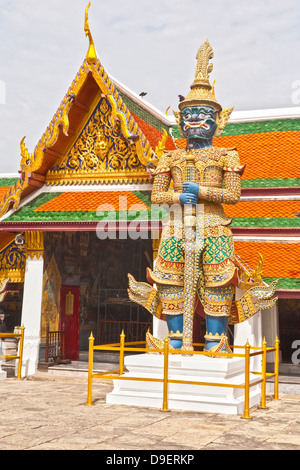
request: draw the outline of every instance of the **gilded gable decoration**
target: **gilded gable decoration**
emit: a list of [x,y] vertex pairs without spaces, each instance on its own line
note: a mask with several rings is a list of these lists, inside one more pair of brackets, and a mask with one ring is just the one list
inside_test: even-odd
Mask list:
[[137,179],[147,179],[148,177],[145,166],[138,159],[135,139],[131,135],[131,138],[124,138],[121,119],[117,117],[113,119],[114,110],[107,98],[103,96],[95,110],[75,144],[67,155],[58,166],[49,171],[46,180],[51,182],[61,180],[65,183],[72,182],[79,182],[87,179],[101,182],[122,180],[129,181],[133,181]]

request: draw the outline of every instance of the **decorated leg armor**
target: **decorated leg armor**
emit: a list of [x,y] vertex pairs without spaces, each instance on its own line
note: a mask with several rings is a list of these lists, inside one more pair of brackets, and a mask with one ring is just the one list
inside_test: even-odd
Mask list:
[[175,349],[179,349],[182,347],[183,331],[183,307],[184,303],[183,292],[183,287],[177,286],[158,285],[157,287],[162,305],[162,310],[165,316],[168,328],[169,345]]
[[206,330],[204,351],[217,352],[228,352],[228,353],[232,352],[228,344],[228,339],[226,334],[228,323],[228,317],[224,316],[220,317],[214,317],[206,314]]
[[169,345],[173,347],[175,349],[179,349],[182,347],[183,329],[183,314],[179,314],[181,315],[166,315],[166,319],[169,333],[168,335],[169,341]]
[[204,350],[212,352],[231,352],[231,351],[228,345],[227,330],[228,322],[231,310],[234,293],[234,286],[230,285],[224,287],[206,288],[205,292],[204,310],[206,315],[206,330]]

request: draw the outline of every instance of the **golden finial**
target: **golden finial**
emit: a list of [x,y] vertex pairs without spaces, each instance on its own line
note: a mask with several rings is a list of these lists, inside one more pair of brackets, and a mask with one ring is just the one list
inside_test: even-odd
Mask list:
[[211,46],[207,38],[199,49],[196,56],[197,62],[195,76],[195,82],[203,82],[203,81],[208,82],[209,87],[209,75],[213,68],[213,63],[209,64],[210,59],[212,59],[214,54]]
[[213,63],[210,62],[214,55],[212,47],[207,38],[204,43],[200,47],[196,55],[196,60],[197,60],[194,80],[190,87],[190,91],[185,99],[181,100],[178,106],[180,110],[187,106],[199,105],[199,104],[211,106],[220,112],[223,109],[216,99],[215,94],[215,86],[212,87],[209,81],[209,76],[213,69]]
[[26,139],[25,135],[21,140],[20,144],[21,156],[22,157],[21,162],[21,167],[25,165],[25,166],[30,164],[32,157],[31,153],[30,155],[25,145],[25,137]]
[[90,1],[85,11],[85,17],[84,30],[87,37],[88,35],[89,41],[89,47],[86,58],[88,62],[89,61],[94,63],[97,58],[97,55],[95,49],[93,39],[90,31],[88,17],[88,11],[91,4],[91,2]]

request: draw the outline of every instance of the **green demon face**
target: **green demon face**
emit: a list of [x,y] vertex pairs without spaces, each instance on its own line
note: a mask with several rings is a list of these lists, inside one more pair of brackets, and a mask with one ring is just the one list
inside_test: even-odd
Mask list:
[[212,139],[217,129],[217,125],[216,121],[217,117],[217,111],[213,108],[209,106],[195,106],[193,107],[187,107],[183,108],[180,114],[180,126],[183,134],[186,139]]

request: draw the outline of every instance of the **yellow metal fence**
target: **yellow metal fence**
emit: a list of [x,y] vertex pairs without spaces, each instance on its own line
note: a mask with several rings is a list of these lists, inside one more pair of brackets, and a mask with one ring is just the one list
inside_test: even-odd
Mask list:
[[14,360],[19,360],[18,365],[17,379],[21,379],[22,358],[23,354],[24,336],[24,331],[25,329],[23,325],[22,325],[20,333],[0,333],[0,339],[5,338],[20,338],[19,347],[19,355],[1,355],[0,353],[0,361],[5,360],[5,361]]
[[[279,355],[279,341],[277,337],[276,338],[274,347],[268,347],[264,337],[261,347],[250,346],[248,339],[245,346],[231,346],[231,348],[244,350],[244,353],[212,353],[200,351],[178,350],[170,350],[168,337],[164,341],[164,348],[159,350],[155,350],[156,353],[161,353],[164,357],[163,378],[131,377],[124,375],[124,352],[138,352],[149,353],[154,351],[148,348],[145,341],[125,343],[125,335],[123,330],[120,336],[120,343],[95,346],[93,334],[89,336],[88,386],[87,401],[86,405],[93,405],[92,394],[92,380],[98,378],[112,380],[124,380],[162,382],[163,386],[162,411],[169,411],[168,404],[168,384],[172,383],[236,388],[244,389],[244,413],[242,418],[247,419],[251,419],[249,407],[250,388],[261,383],[261,399],[260,408],[267,409],[266,404],[266,382],[274,376],[274,390],[273,399],[278,401]],[[175,380],[169,379],[169,354],[217,356],[222,357],[235,357],[244,358],[245,362],[245,377],[244,384],[215,383],[194,381]],[[93,362],[94,352],[99,350],[114,351],[119,351],[119,368],[108,372],[93,373]],[[257,355],[262,355],[262,371],[250,371],[250,359]],[[275,352],[274,369],[274,373],[266,372],[267,353]],[[250,373],[258,376],[257,380],[250,382]],[[194,343],[193,347],[203,347],[203,343]]]

